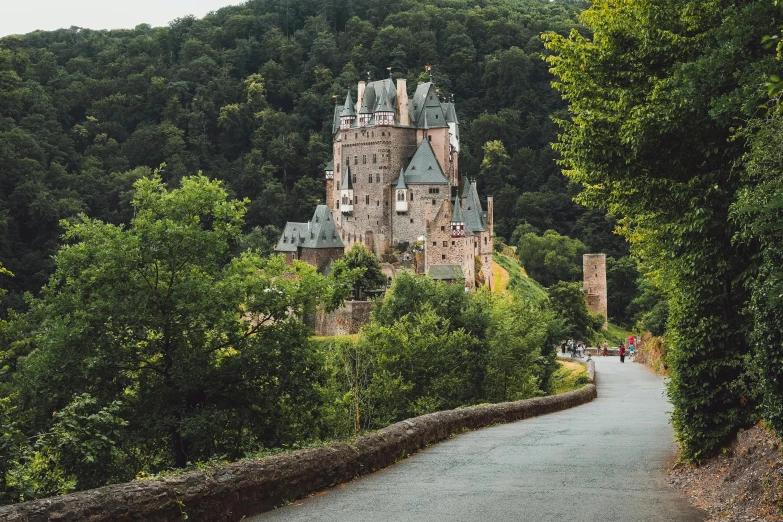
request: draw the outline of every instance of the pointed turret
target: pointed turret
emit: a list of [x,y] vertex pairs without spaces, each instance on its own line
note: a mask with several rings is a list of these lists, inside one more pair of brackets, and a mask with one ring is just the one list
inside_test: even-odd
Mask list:
[[401,213],[407,212],[408,208],[407,193],[408,193],[407,186],[405,180],[405,174],[403,169],[401,167],[400,172],[395,189],[396,197],[395,208],[396,212]]
[[459,196],[455,196],[454,209],[451,221],[451,237],[464,237],[465,233],[465,221],[463,213]]
[[345,103],[342,110],[340,114],[340,129],[348,129],[352,127],[356,118],[356,113],[354,105],[349,91],[346,96]]
[[353,212],[354,194],[351,171],[349,166],[348,166],[344,175],[340,189],[341,197],[340,201],[341,201],[340,207],[342,214],[350,214]]
[[360,127],[366,127],[369,123],[372,116],[372,111],[370,111],[368,104],[368,100],[369,96],[364,96],[363,99],[358,118]]
[[394,107],[387,89],[382,88],[379,96],[377,105],[374,111],[375,115],[375,123],[379,126],[394,126]]

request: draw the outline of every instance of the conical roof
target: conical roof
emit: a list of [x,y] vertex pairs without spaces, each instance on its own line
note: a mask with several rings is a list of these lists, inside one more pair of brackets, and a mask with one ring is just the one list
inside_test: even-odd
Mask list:
[[372,88],[372,86],[371,86],[365,90],[365,93],[363,97],[361,109],[360,107],[360,114],[371,114],[372,112],[369,108],[369,104],[368,104],[370,97],[369,92]]
[[398,190],[402,190],[407,189],[407,186],[405,182],[405,176],[403,168],[401,166],[400,170],[400,174],[397,181],[396,188]]
[[340,114],[341,117],[350,116],[356,116],[356,113],[355,109],[354,104],[351,97],[350,91],[348,91],[345,102],[344,106]]
[[465,220],[461,206],[460,197],[457,195],[455,198],[454,210],[451,222],[454,223],[464,223]]
[[374,112],[394,112],[394,108],[391,103],[389,94],[387,89],[382,88],[378,101],[377,105]]
[[343,190],[351,190],[353,189],[351,172],[350,170],[350,166],[349,165],[346,169],[346,173],[344,177],[343,178],[340,189]]

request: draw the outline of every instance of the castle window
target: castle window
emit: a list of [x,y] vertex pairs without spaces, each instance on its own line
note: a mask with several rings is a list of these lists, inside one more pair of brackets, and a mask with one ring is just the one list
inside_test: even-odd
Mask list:
[[445,232],[445,226],[441,226],[441,232]]
[[432,140],[432,136],[427,136],[429,142],[433,141]]
[[415,222],[414,221],[411,217],[410,222],[411,223]]
[[339,175],[340,169],[340,165],[338,162],[337,167],[337,172]]
[[378,199],[376,202],[378,207],[380,206],[380,202]]
[[412,190],[410,193],[410,200],[413,201],[414,197]]
[[452,241],[452,246],[455,246],[455,241]]
[[337,209],[339,208],[339,200],[337,200],[336,199],[334,208]]
[[358,155],[355,155],[354,158],[354,164],[357,165],[358,165]]
[[437,244],[437,242],[433,241],[433,242],[432,246],[436,246]]
[[486,246],[487,242],[487,237],[484,237],[484,243]]
[[376,182],[380,183],[380,174],[378,173],[376,173]]
[[448,246],[448,242],[447,241],[443,241],[443,246],[446,247]]
[[405,193],[401,190],[397,192],[397,201],[405,201]]
[[436,205],[436,201],[434,198],[432,201],[432,205],[434,206]]
[[363,155],[363,164],[366,164],[366,155]]
[[373,154],[373,159],[372,161],[374,165],[377,161],[377,154]]
[[441,259],[443,260],[447,259],[446,258],[445,254],[442,254]]
[[369,205],[369,195],[366,195],[365,198],[365,204]]
[[358,133],[355,133],[355,139],[358,139]]
[[349,166],[350,164],[350,158],[348,158],[350,157],[346,158],[346,166]]
[[356,183],[356,174],[353,174],[352,177],[352,182],[355,183]]
[[355,195],[354,198],[354,204],[358,204],[358,195]]
[[373,178],[372,174],[369,174],[369,178],[368,179],[369,183],[372,183],[373,182]]

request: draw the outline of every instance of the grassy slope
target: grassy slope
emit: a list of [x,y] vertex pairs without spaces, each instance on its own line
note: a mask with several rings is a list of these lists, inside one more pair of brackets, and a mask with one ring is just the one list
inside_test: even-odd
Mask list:
[[558,394],[576,390],[588,384],[586,371],[586,367],[580,363],[564,360],[558,360],[559,367],[555,372],[553,376],[553,386],[554,394]]
[[509,276],[508,288],[512,290],[517,290],[527,299],[534,300],[538,300],[547,298],[546,290],[539,284],[525,274],[524,270],[517,261],[504,254],[493,253],[493,261],[499,265],[508,272]]

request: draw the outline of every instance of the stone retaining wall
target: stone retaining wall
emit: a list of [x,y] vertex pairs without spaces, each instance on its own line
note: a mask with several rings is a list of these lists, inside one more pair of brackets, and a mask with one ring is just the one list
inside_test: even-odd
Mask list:
[[349,300],[344,302],[343,306],[332,312],[328,313],[319,307],[315,313],[305,315],[303,322],[312,328],[316,336],[334,336],[349,335],[358,333],[362,326],[368,323],[373,306],[373,301],[357,301]]
[[165,477],[161,479],[126,483],[55,497],[0,508],[0,521],[15,522],[71,522],[180,521],[186,518],[193,521],[238,521],[244,517],[264,512],[282,504],[390,465],[428,445],[447,438],[454,433],[546,414],[577,406],[594,400],[597,388],[591,384],[573,392],[521,401],[438,412],[399,422],[371,434],[361,436],[351,442],[272,456],[258,460],[233,463],[219,468]]

